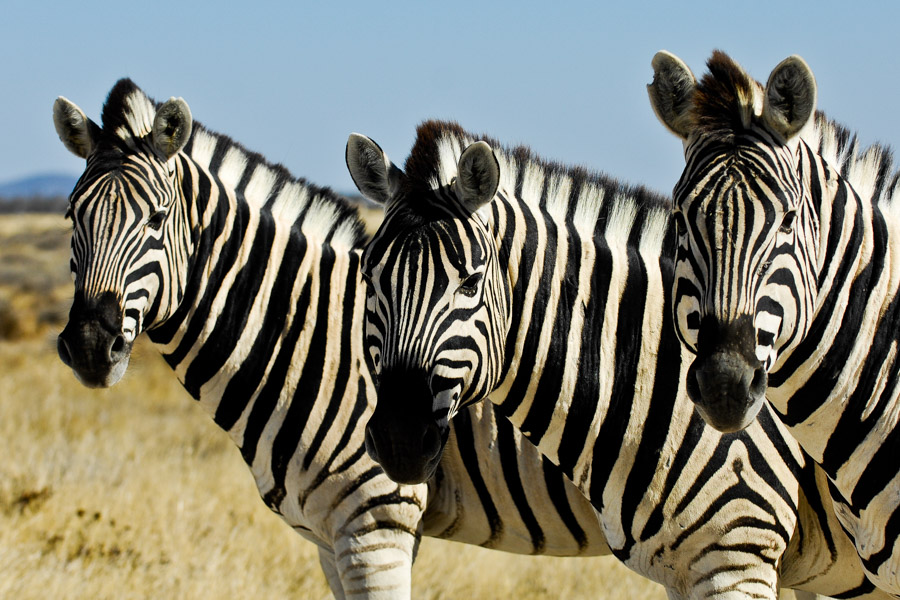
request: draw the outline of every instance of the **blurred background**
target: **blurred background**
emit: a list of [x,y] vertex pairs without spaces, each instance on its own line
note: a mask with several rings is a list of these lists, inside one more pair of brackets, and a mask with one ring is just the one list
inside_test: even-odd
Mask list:
[[[278,3],[261,0],[228,9],[222,3],[161,1],[143,5],[115,2],[14,2],[5,7],[0,46],[5,94],[0,94],[3,141],[0,152],[0,433],[6,450],[0,454],[0,598],[133,598],[328,597],[313,546],[292,532],[264,507],[236,447],[188,397],[154,350],[139,343],[124,381],[108,391],[83,389],[55,355],[55,337],[64,324],[72,294],[68,270],[69,224],[62,218],[67,196],[84,165],[60,145],[51,122],[52,101],[64,94],[97,122],[105,96],[118,77],[129,76],[157,101],[180,95],[188,102],[196,120],[316,183],[349,195],[355,191],[343,161],[346,136],[354,130],[373,137],[399,165],[406,159],[418,122],[431,117],[454,119],[474,133],[485,133],[509,145],[525,143],[545,158],[580,165],[668,193],[682,170],[681,143],[658,124],[645,97],[653,53],[663,48],[678,54],[699,76],[712,49],[723,48],[763,82],[777,62],[794,52],[805,58],[818,78],[820,108],[858,133],[863,144],[900,141],[900,123],[889,100],[898,96],[897,7],[892,3],[758,2],[752,5],[725,2],[657,3],[417,2]],[[561,559],[518,557],[426,539],[414,572],[414,598],[664,598],[661,588],[635,576],[611,559]]]

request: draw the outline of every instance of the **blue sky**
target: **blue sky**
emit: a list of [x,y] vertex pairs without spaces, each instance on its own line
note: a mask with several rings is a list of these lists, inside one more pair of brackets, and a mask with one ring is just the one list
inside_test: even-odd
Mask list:
[[317,184],[353,191],[343,158],[347,135],[354,130],[374,138],[399,165],[406,159],[417,123],[429,117],[453,119],[474,133],[485,133],[509,145],[525,143],[545,158],[583,166],[668,193],[682,169],[681,143],[658,124],[649,106],[644,86],[652,79],[650,60],[657,50],[666,49],[682,57],[699,77],[713,48],[725,50],[762,82],[780,60],[793,53],[803,56],[817,75],[820,108],[858,133],[864,143],[900,144],[900,121],[896,109],[900,80],[900,55],[897,51],[898,3],[812,2],[621,2],[611,7],[602,2],[301,2],[279,3],[257,0],[229,9],[224,2],[51,2],[11,0],[5,4],[0,36],[4,93],[0,95],[5,143],[0,146],[0,182],[42,172],[80,173],[84,162],[68,153],[58,141],[50,118],[53,99],[65,95],[96,121],[108,91],[119,77],[128,76],[158,101],[177,95],[188,101],[195,119]]

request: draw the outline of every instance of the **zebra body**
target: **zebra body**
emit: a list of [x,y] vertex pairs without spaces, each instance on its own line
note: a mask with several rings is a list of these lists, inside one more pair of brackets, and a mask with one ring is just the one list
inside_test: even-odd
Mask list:
[[[900,450],[900,365],[896,360],[900,331],[900,224],[898,176],[888,149],[878,145],[864,151],[847,130],[815,112],[816,86],[811,70],[799,57],[789,57],[775,68],[764,88],[723,52],[715,52],[708,63],[710,72],[698,82],[680,59],[662,51],[654,59],[655,79],[649,88],[652,103],[663,124],[685,141],[686,168],[675,188],[675,210],[681,222],[673,299],[678,334],[697,355],[687,383],[693,399],[720,427],[733,428],[748,422],[766,397],[797,440],[827,475],[836,513],[853,540],[868,576],[881,589],[900,595],[900,476],[894,460]],[[730,400],[720,398],[722,389],[733,392]]]
[[55,124],[64,144],[88,163],[70,198],[75,296],[68,324],[59,339],[59,354],[86,386],[110,386],[125,373],[133,340],[145,330],[188,391],[239,446],[266,504],[302,535],[318,545],[321,564],[336,597],[409,598],[412,562],[421,534],[518,553],[582,556],[610,553],[591,504],[552,464],[490,407],[471,411],[457,424],[447,457],[426,485],[399,485],[388,479],[364,450],[364,427],[374,407],[375,391],[361,351],[365,290],[358,272],[362,228],[356,213],[332,193],[296,179],[228,139],[194,123],[186,103],[180,99],[157,105],[128,79],[115,85],[103,109],[103,128],[90,121],[78,107],[61,97],[54,107]]
[[354,133],[347,144],[347,165],[362,194],[385,205],[386,218],[364,252],[362,270],[370,288],[366,309],[366,343],[378,386],[378,403],[367,430],[367,448],[393,478],[409,482],[426,479],[439,462],[450,419],[465,406],[488,399],[579,487],[595,506],[613,553],[629,567],[664,585],[671,597],[776,597],[778,585],[845,597],[878,593],[864,577],[853,548],[828,507],[824,476],[815,470],[789,434],[765,409],[747,431],[724,435],[705,425],[684,395],[687,359],[673,330],[666,291],[672,279],[672,262],[661,249],[674,241],[667,200],[599,176],[542,162],[525,149],[508,150],[491,140],[479,141],[452,122],[425,122],[418,130],[417,140],[403,170],[395,166],[372,140]]

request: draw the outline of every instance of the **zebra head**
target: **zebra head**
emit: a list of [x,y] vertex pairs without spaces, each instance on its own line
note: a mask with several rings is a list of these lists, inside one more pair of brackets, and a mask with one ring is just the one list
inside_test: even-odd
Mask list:
[[63,362],[72,368],[77,378],[88,387],[106,387],[114,384],[124,375],[135,338],[145,329],[167,318],[182,294],[186,268],[179,273],[172,267],[186,265],[186,240],[184,206],[178,202],[180,174],[175,157],[188,141],[192,127],[191,113],[184,100],[173,98],[158,107],[129,80],[120,80],[111,91],[103,111],[103,128],[87,118],[82,110],[64,97],[57,98],[53,109],[54,125],[63,144],[73,153],[86,160],[86,168],[72,192],[67,216],[73,220],[71,270],[76,287],[67,325],[58,338],[58,352]]
[[[484,399],[499,381],[503,345],[510,322],[509,285],[499,268],[488,210],[499,184],[499,165],[489,145],[481,141],[465,146],[452,137],[431,140],[431,157],[440,156],[440,164],[427,177],[421,174],[424,165],[415,164],[416,149],[407,164],[407,174],[400,171],[371,139],[353,134],[347,145],[347,164],[354,181],[365,196],[386,206],[386,218],[363,253],[362,272],[368,288],[365,316],[365,344],[377,387],[377,407],[367,427],[366,444],[369,453],[394,480],[406,483],[422,482],[432,475],[440,459],[449,431],[449,420],[463,406]],[[420,127],[417,148],[421,148],[427,124]]]
[[816,82],[803,59],[793,55],[776,66],[764,89],[724,53],[716,51],[708,63],[710,71],[699,83],[681,59],[662,51],[653,58],[654,78],[648,89],[653,109],[662,123],[684,141],[686,166],[674,190],[674,214],[678,238],[672,302],[676,329],[682,341],[697,357],[688,371],[687,391],[707,423],[724,432],[742,429],[754,419],[765,398],[770,370],[789,345],[802,337],[812,310],[814,286],[815,222],[810,210],[799,133],[815,116]]

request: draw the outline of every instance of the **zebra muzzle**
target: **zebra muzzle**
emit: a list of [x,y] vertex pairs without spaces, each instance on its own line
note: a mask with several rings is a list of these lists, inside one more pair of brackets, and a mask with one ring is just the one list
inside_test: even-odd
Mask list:
[[740,354],[723,352],[714,354],[704,359],[696,359],[688,371],[687,389],[689,396],[706,422],[717,430],[724,432],[738,431],[746,427],[754,420],[764,401],[767,384],[767,375],[762,366],[749,364]]
[[700,414],[709,425],[722,432],[736,432],[749,425],[756,417],[765,399],[768,380],[764,366],[755,355],[755,331],[749,316],[743,316],[729,323],[722,323],[708,315],[702,320],[699,334],[698,355],[688,370],[687,381],[687,392]]
[[68,323],[57,339],[57,350],[62,362],[71,368],[79,380],[88,387],[108,387],[119,381],[126,371],[130,356],[132,345],[122,333],[122,313],[115,295],[108,292],[101,295],[99,299],[92,302],[84,299],[82,295],[76,295],[69,317]]
[[385,414],[385,410],[378,407],[366,427],[365,440],[366,449],[369,456],[379,464],[390,478],[398,483],[413,484],[424,482],[433,475],[440,461],[449,431],[443,431],[433,419],[406,415],[395,415]]

